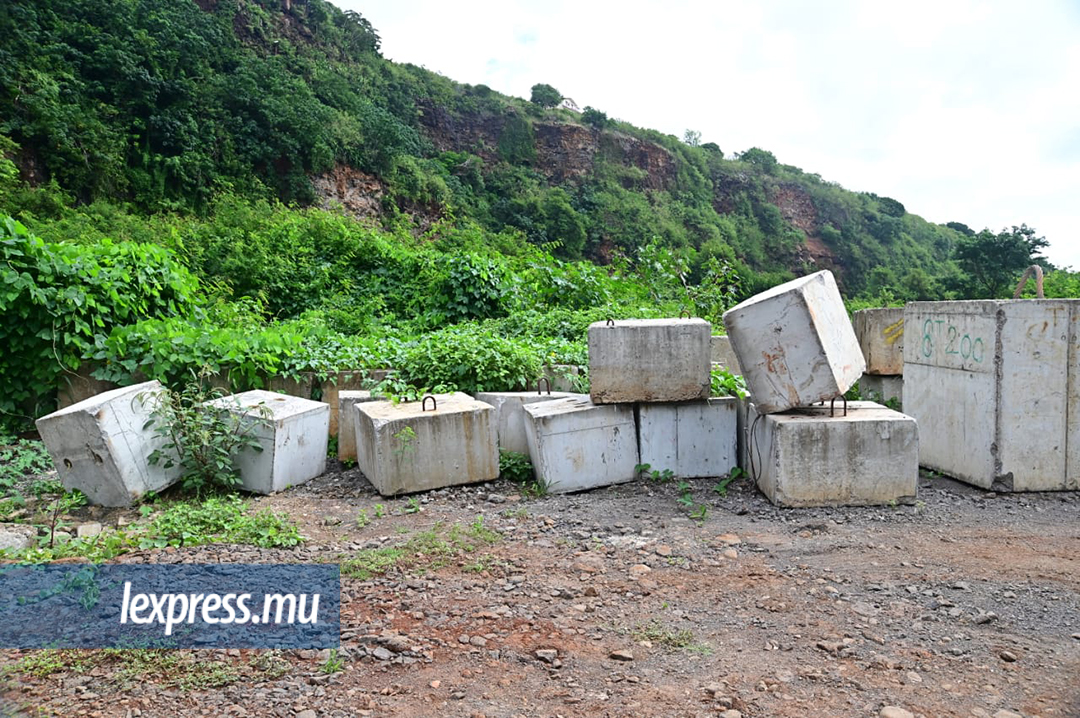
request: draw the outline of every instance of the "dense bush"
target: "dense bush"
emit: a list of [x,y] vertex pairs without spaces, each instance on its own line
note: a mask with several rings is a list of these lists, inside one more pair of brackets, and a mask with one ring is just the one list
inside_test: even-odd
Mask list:
[[466,325],[431,333],[414,341],[403,349],[398,368],[403,379],[417,386],[453,385],[462,391],[510,391],[523,389],[533,384],[540,375],[541,359],[534,348],[526,343],[506,338]]

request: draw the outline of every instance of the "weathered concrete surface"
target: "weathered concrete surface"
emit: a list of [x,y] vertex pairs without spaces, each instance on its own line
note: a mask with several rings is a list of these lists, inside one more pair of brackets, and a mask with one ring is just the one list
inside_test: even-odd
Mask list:
[[752,297],[724,314],[724,322],[748,387],[760,412],[773,413],[831,398],[844,393],[859,379],[865,369],[865,362],[832,274],[826,270],[778,286]]
[[372,397],[371,392],[364,390],[342,390],[337,393],[339,423],[337,432],[338,440],[338,459],[344,461],[357,459],[356,438],[356,404],[379,400],[378,397]]
[[61,376],[57,396],[57,409],[63,409],[104,392],[118,388],[117,384],[94,378],[91,374],[95,367],[84,363],[76,373],[66,372]]
[[894,399],[902,405],[903,381],[903,375],[892,376],[864,374],[859,383],[860,393],[864,399],[881,403],[889,402]]
[[917,419],[921,428],[920,462],[925,466],[983,488],[1019,491],[1080,489],[1080,361],[1078,355],[1080,300],[970,301],[909,303],[905,312],[905,351],[903,402],[905,412]]
[[639,462],[634,406],[628,405],[596,405],[583,396],[524,405],[529,452],[537,479],[545,483],[551,493],[566,493],[630,481],[636,478],[635,468]]
[[637,417],[639,449],[639,464],[649,464],[653,471],[671,470],[680,478],[716,477],[726,475],[738,462],[738,400],[733,397],[716,397],[703,401],[691,402],[638,404]]
[[82,490],[92,503],[107,506],[128,506],[150,491],[160,491],[176,481],[182,472],[179,466],[167,469],[160,465],[149,465],[148,457],[165,444],[165,439],[156,437],[153,428],[143,428],[151,417],[156,398],[163,389],[159,382],[153,381],[103,392],[36,420],[36,425],[65,488]]
[[576,365],[563,365],[546,365],[543,370],[543,375],[547,382],[539,382],[540,386],[545,390],[549,389],[554,392],[561,392],[572,393],[578,390],[577,379],[581,374],[583,367]]
[[738,359],[731,345],[729,336],[717,336],[715,335],[710,337],[710,356],[712,364],[718,364],[733,374],[742,374]]
[[429,490],[453,485],[493,480],[499,476],[499,461],[494,408],[459,392],[436,395],[436,408],[432,412],[430,399],[427,411],[422,411],[421,402],[394,404],[385,400],[356,404],[356,441],[358,466],[380,494],[387,496]]
[[268,494],[301,484],[325,472],[328,438],[329,406],[322,402],[261,390],[253,390],[213,400],[208,405],[240,416],[243,429],[257,438],[262,451],[243,449],[234,460],[244,489],[261,494]]
[[904,307],[891,307],[860,310],[853,313],[852,324],[867,366],[865,374],[876,375],[901,375],[903,370]]
[[780,414],[759,414],[751,404],[748,414],[748,449],[759,488],[775,505],[792,507],[877,505],[914,501],[917,491],[919,432],[914,419],[871,402],[849,402],[846,417],[837,401],[836,416],[830,417],[830,406],[807,407]]
[[557,391],[542,393],[534,391],[530,392],[480,392],[473,395],[477,400],[489,404],[495,409],[498,445],[500,449],[527,454],[529,450],[525,426],[524,405],[539,402],[571,397],[583,398],[588,395]]
[[267,387],[270,392],[278,392],[298,398],[310,400],[315,383],[315,375],[311,372],[303,372],[297,377],[278,376],[270,377],[267,381]]
[[367,371],[339,371],[320,383],[320,400],[330,406],[329,432],[331,436],[339,435],[340,409],[339,396],[341,392],[361,390],[374,384]]
[[702,319],[652,319],[593,323],[588,330],[590,394],[592,401],[598,404],[702,400],[708,398],[710,389],[710,324]]

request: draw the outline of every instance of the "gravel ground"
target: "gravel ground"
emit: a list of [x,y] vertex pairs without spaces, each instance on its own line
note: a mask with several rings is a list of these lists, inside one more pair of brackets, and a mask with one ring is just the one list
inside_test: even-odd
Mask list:
[[[674,485],[641,481],[575,495],[527,498],[508,482],[445,489],[408,499],[381,499],[357,471],[338,468],[303,486],[254,502],[290,514],[308,539],[294,550],[219,545],[135,552],[121,562],[338,562],[364,555],[370,549],[403,544],[423,530],[446,537],[456,523],[465,532],[478,518],[500,537],[439,562],[418,550],[382,575],[343,579],[342,647],[336,656],[327,651],[189,651],[180,665],[133,667],[118,657],[65,665],[45,676],[9,670],[4,697],[10,713],[105,716],[643,716],[1080,716],[1080,493],[992,494],[940,477],[922,476],[916,505],[878,508],[776,509],[743,479],[718,496],[711,481],[692,482],[696,501],[711,507],[703,522],[689,519]],[[3,651],[0,665],[11,667],[30,652]],[[114,523],[123,512],[98,513],[93,520]]]

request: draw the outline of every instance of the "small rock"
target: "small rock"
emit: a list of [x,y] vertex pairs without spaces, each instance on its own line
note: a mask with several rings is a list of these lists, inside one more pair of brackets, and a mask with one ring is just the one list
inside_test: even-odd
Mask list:
[[910,671],[905,674],[909,682],[916,683],[922,683],[923,679],[916,671]]
[[1007,650],[1004,650],[999,653],[999,657],[1006,662],[1015,662],[1018,660],[1018,656],[1012,652]]
[[742,714],[739,710],[733,709],[728,709],[719,714],[720,718],[742,718]]
[[81,539],[96,537],[101,534],[103,526],[99,523],[87,523],[78,526],[76,532],[77,537]]
[[737,545],[741,543],[741,540],[739,536],[733,533],[726,533],[716,537],[717,541],[727,546]]
[[658,556],[665,557],[670,557],[672,554],[672,550],[670,546],[666,545],[660,545],[655,548],[655,552]]
[[634,660],[632,652],[629,650],[624,649],[612,651],[609,655],[609,658],[618,661],[632,661]]
[[1023,716],[1017,713],[1010,711],[1002,709],[993,714],[993,718],[1023,718]]
[[640,577],[651,572],[653,570],[650,567],[644,564],[635,564],[629,568],[629,572],[632,577]]
[[539,649],[534,652],[534,656],[539,660],[545,663],[552,664],[554,663],[558,656],[558,651],[554,649]]
[[976,616],[973,620],[974,623],[979,625],[989,623],[997,619],[998,617],[996,613],[992,612],[985,612],[987,613],[982,613]]
[[500,504],[505,503],[506,497],[502,495],[494,493],[490,493],[487,498],[487,501],[494,504]]
[[487,645],[487,641],[484,637],[480,636],[471,636],[469,643],[474,646],[479,647],[484,647]]
[[393,656],[392,652],[381,646],[377,646],[371,653],[377,660],[384,661],[390,660]]
[[469,644],[471,639],[470,635],[462,634],[464,635],[459,635],[457,639],[460,644]]
[[441,685],[441,681],[439,680],[434,680],[429,683],[429,686],[433,689],[438,689]]
[[726,548],[720,553],[725,557],[729,559],[738,559],[738,553],[736,549],[732,548]]
[[306,709],[297,713],[295,718],[317,718],[317,714],[315,710],[310,709]]
[[894,706],[884,706],[879,713],[879,718],[914,718],[913,714],[905,709]]

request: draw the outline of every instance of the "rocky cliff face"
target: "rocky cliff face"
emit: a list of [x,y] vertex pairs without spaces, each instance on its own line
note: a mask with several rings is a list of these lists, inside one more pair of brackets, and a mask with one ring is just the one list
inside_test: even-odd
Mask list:
[[836,274],[839,284],[843,284],[843,269],[842,261],[822,240],[818,232],[820,226],[818,215],[811,198],[804,188],[796,184],[784,183],[775,186],[769,194],[769,201],[776,205],[785,221],[805,233],[805,242],[796,248],[792,270],[801,272],[805,267],[815,271],[827,269]]
[[361,219],[379,219],[383,213],[383,199],[386,193],[386,187],[379,178],[344,165],[338,165],[328,172],[312,177],[312,183],[319,198],[319,205],[325,209],[340,207],[346,214]]

